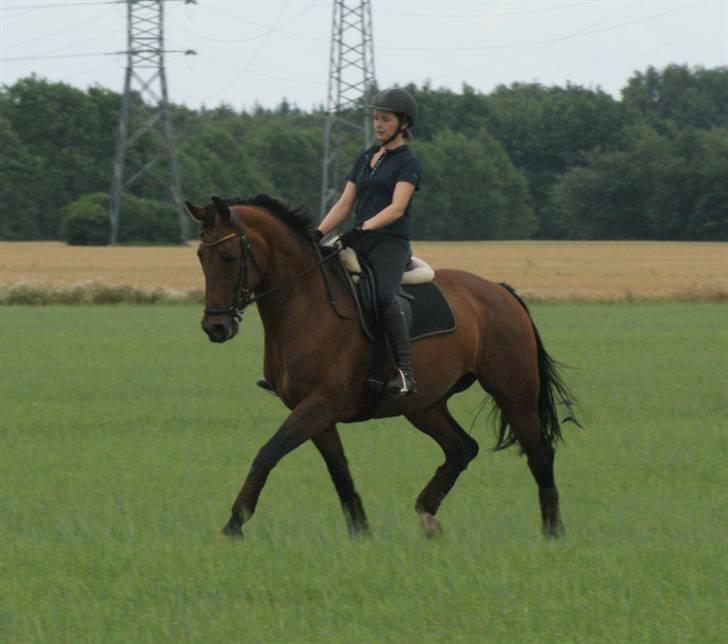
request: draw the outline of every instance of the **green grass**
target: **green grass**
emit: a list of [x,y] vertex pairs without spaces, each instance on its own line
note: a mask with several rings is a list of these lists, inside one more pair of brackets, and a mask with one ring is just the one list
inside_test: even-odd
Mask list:
[[[271,476],[242,543],[229,543],[219,533],[255,452],[286,416],[277,400],[258,393],[253,380],[260,375],[262,335],[256,315],[249,316],[233,344],[211,345],[198,328],[199,307],[1,307],[0,454],[0,641],[15,642],[655,642],[726,642],[726,511],[728,304],[650,304],[536,305],[532,310],[551,355],[574,366],[565,375],[582,403],[583,431],[569,426],[556,464],[568,537],[556,543],[541,540],[535,485],[516,450],[492,454],[493,434],[482,415],[472,429],[483,450],[447,498],[439,515],[446,534],[431,542],[418,534],[413,501],[441,459],[437,446],[400,419],[344,427],[342,433],[352,470],[375,533],[371,539],[350,541],[327,472],[314,448],[307,444],[284,459]],[[468,428],[483,397],[474,388],[454,401],[455,416]]]

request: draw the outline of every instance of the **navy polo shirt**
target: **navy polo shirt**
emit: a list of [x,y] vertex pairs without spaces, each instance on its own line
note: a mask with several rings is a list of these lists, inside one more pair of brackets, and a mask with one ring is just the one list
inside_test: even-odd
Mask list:
[[[413,184],[417,191],[421,182],[422,172],[419,162],[409,147],[404,145],[392,150],[387,150],[378,161],[375,168],[371,168],[370,163],[373,156],[380,146],[376,145],[359,156],[347,178],[357,185],[357,199],[355,207],[356,225],[360,225],[377,214],[392,203],[395,187],[398,181],[405,181]],[[399,219],[385,227],[376,230],[410,239],[410,219],[411,199],[402,215]]]

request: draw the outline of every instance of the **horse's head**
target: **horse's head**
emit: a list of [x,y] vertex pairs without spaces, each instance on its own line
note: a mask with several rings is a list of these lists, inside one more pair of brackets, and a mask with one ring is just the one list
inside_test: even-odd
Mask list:
[[205,278],[205,307],[202,328],[212,342],[220,343],[231,339],[237,335],[243,309],[249,304],[252,293],[262,278],[260,266],[253,254],[250,241],[243,223],[237,213],[233,212],[225,201],[213,196],[211,205],[197,206],[188,201],[184,202],[190,215],[202,224],[201,241],[197,252]]

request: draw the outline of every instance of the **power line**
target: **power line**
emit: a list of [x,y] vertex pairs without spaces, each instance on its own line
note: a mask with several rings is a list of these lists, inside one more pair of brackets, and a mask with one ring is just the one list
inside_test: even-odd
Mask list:
[[[497,45],[486,45],[470,47],[396,47],[386,46],[379,48],[392,51],[410,51],[440,53],[445,52],[462,52],[483,51],[495,49],[514,49],[522,47],[537,45],[537,46],[548,45],[564,40],[564,36],[517,43],[508,43]],[[592,28],[610,20],[615,17],[632,9],[641,3],[633,2],[628,6],[622,8],[595,22],[591,23],[578,32],[579,35],[588,35],[592,33],[598,33],[598,31],[586,31]]]
[[569,9],[578,6],[586,6],[594,3],[583,0],[578,2],[564,3],[558,3],[557,6],[552,6],[521,11],[492,12],[488,10],[475,13],[448,13],[444,14],[436,13],[431,13],[407,12],[388,9],[385,4],[384,8],[378,8],[377,14],[409,17],[441,19],[445,18],[464,19],[470,19],[482,17],[493,17],[524,16],[545,13],[550,13],[564,9]]
[[[29,5],[25,4],[16,6],[6,5],[0,6],[0,11],[24,10],[37,9],[51,9],[86,6],[109,5],[126,5],[128,0],[93,0],[89,2],[81,2],[69,3],[59,0],[59,2],[48,4]],[[187,3],[188,0],[162,0],[165,2],[183,2]]]
[[40,58],[61,53],[70,50],[104,39],[113,34],[118,34],[119,29],[117,27],[102,34],[97,34],[90,38],[66,46],[45,51],[36,55]]
[[208,10],[231,19],[238,21],[247,25],[252,25],[266,29],[272,29],[277,32],[306,39],[318,41],[329,41],[324,37],[319,37],[288,30],[282,29],[282,27],[292,22],[300,17],[317,4],[313,2],[313,5],[306,8],[306,11],[302,12],[296,17],[272,26],[260,22],[252,21],[216,8],[208,7]]
[[[270,30],[281,31],[280,27],[282,27],[298,20],[317,6],[317,2],[311,2],[300,12],[294,16],[280,23],[277,28],[270,25],[264,25],[260,23],[251,22],[228,13],[217,10],[217,13],[239,20],[248,24],[253,24],[268,30],[260,34],[246,38],[245,40],[237,39],[221,39],[197,32],[191,29],[181,21],[171,18],[169,19],[176,25],[189,33],[198,37],[203,38],[207,41],[222,44],[245,44],[266,38]],[[287,32],[292,34],[294,32]]]
[[[0,58],[0,62],[12,62],[30,60],[42,60],[61,59],[80,58],[106,56],[116,56],[125,55],[131,53],[142,53],[144,52],[155,53],[157,50],[136,50],[134,51],[98,52],[96,53],[74,54],[66,54],[39,56],[22,57],[4,58]],[[164,53],[171,53],[189,55],[196,55],[196,51],[189,49],[171,50],[165,49]]]
[[77,28],[110,16],[115,13],[113,10],[92,17],[86,20],[73,23],[73,25],[64,27],[29,40],[25,40],[12,44],[2,46],[5,51],[16,48],[20,46],[24,46],[42,41],[57,35],[62,34],[77,29]]
[[229,40],[225,39],[214,38],[191,29],[181,22],[170,18],[170,21],[190,34],[197,37],[202,38],[207,42],[213,42],[219,44],[236,44],[238,45],[250,43],[266,38],[267,34],[263,33],[243,39],[238,38]]
[[100,57],[98,56],[116,56],[126,53],[121,51],[119,52],[100,52],[96,53],[74,54],[47,55],[22,57],[0,58],[0,62],[12,62],[34,60],[68,59],[73,58]]
[[4,11],[21,10],[25,13],[37,9],[64,9],[70,7],[93,6],[102,5],[125,4],[126,0],[99,0],[101,1],[72,3],[60,2],[52,4],[28,5],[9,6],[7,5],[0,6],[0,11]]
[[276,19],[275,23],[269,30],[264,39],[253,53],[248,61],[239,71],[235,76],[231,79],[219,90],[202,97],[187,97],[202,101],[216,97],[224,93],[228,87],[232,85],[247,72],[263,50],[269,39],[276,29],[287,7],[288,1],[282,3],[281,8]]
[[[516,59],[547,48],[567,40],[584,36],[607,32],[659,18],[663,16],[685,10],[696,5],[703,4],[709,0],[701,0],[687,5],[642,18],[599,29],[592,28],[609,20],[626,10],[620,10],[606,17],[579,30],[554,39],[542,45],[523,52],[471,67],[430,77],[422,80],[435,80],[454,76],[487,68],[498,64]],[[634,3],[630,8],[639,3]]]
[[[23,5],[12,6],[0,5],[0,12],[5,11],[7,12],[18,11],[18,13],[3,16],[3,20],[7,21],[16,18],[18,18],[37,11],[47,9],[56,9],[74,7],[108,5],[125,5],[128,0],[99,0],[90,2],[79,2],[67,3],[60,1],[53,4]],[[197,0],[161,0],[165,2],[193,2]]]
[[74,80],[80,77],[114,65],[121,67],[118,59],[114,58],[114,59],[81,71],[66,78],[66,82]]
[[[313,85],[325,87],[327,82],[318,80],[308,80],[300,78],[294,78],[271,74],[266,73],[242,67],[198,52],[197,57],[203,59],[207,60],[221,67],[226,67],[241,72],[241,76],[244,74],[279,81],[305,85]],[[193,96],[177,89],[176,93],[184,96],[190,99],[199,100],[199,97]]]

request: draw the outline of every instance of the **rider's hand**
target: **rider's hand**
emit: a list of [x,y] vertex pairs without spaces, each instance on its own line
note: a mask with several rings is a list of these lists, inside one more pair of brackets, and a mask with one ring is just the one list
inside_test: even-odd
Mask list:
[[362,225],[358,225],[340,236],[340,241],[342,245],[346,247],[350,247],[357,241],[366,234],[367,231],[363,229]]

